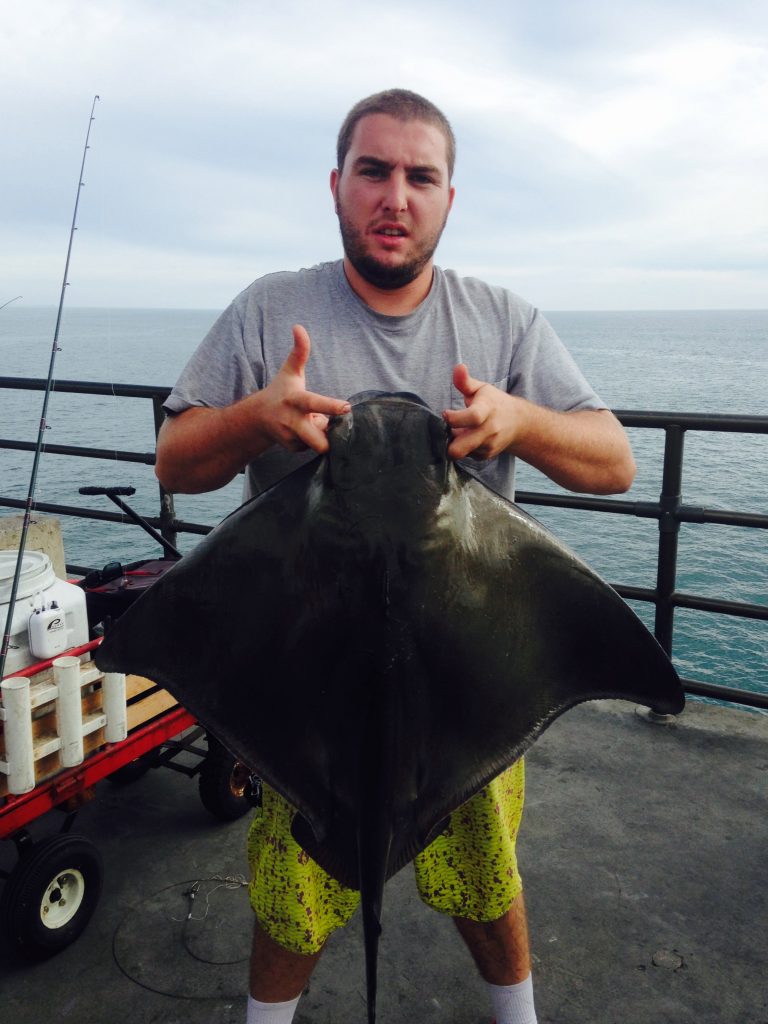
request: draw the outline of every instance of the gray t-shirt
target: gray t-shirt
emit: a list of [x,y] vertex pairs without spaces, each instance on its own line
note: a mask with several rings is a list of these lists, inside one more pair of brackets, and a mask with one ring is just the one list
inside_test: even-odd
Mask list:
[[[267,385],[280,369],[293,346],[292,326],[298,322],[307,329],[313,346],[306,370],[307,390],[344,400],[366,390],[416,393],[437,415],[447,408],[464,408],[463,396],[453,387],[452,372],[456,363],[466,363],[471,376],[538,404],[562,411],[604,408],[546,319],[532,306],[505,289],[435,267],[432,289],[416,310],[404,316],[388,316],[374,311],[355,294],[345,277],[342,260],[294,272],[282,272],[262,277],[246,288],[220,316],[186,366],[164,406],[172,415],[193,406],[223,407]],[[247,467],[245,498],[260,492],[315,455],[314,451],[294,454],[275,445]],[[491,461],[463,460],[495,490],[514,499],[514,457],[504,454]]]

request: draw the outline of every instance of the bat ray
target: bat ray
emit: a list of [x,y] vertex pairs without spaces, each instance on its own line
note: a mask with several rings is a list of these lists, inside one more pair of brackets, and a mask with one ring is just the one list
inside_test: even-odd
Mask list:
[[344,884],[361,890],[368,985],[368,1020],[375,1020],[376,963],[384,883],[440,833],[451,813],[519,757],[561,712],[591,698],[621,698],[673,714],[685,703],[679,679],[666,654],[623,600],[586,565],[531,517],[447,457],[447,426],[415,396],[366,393],[347,414],[330,422],[328,454],[310,461],[232,514],[118,619],[95,657],[101,669],[136,672],[165,686],[238,757],[298,809],[292,827],[295,838],[322,867]]

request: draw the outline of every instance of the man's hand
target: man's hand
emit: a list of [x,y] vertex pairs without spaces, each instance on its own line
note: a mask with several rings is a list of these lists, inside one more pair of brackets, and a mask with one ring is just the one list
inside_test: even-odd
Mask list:
[[492,385],[473,378],[463,363],[454,368],[453,383],[464,397],[465,409],[444,411],[443,416],[453,434],[447,452],[452,459],[459,459],[470,455],[482,459],[490,459],[506,451],[525,460],[562,486],[574,491],[602,494],[620,493],[629,489],[635,474],[635,464],[626,435],[617,419],[606,409],[560,412],[537,405],[521,397],[510,395]]
[[471,377],[465,364],[459,364],[453,369],[453,384],[463,395],[466,408],[462,410],[446,410],[443,415],[452,432],[453,438],[448,448],[449,457],[459,460],[469,455],[481,459],[492,459],[512,446],[515,440],[517,421],[515,410],[516,399],[492,385]]
[[346,414],[350,409],[349,403],[306,391],[305,368],[311,352],[311,342],[307,331],[302,325],[294,325],[293,330],[294,346],[279,372],[264,390],[251,397],[259,407],[258,428],[271,443],[277,443],[291,451],[300,451],[309,448],[323,454],[328,448],[326,433],[330,416]]
[[225,485],[247,464],[276,443],[293,452],[311,448],[321,454],[328,450],[327,429],[330,416],[343,414],[351,410],[348,402],[308,392],[305,385],[305,368],[311,352],[310,338],[304,326],[296,325],[293,329],[293,347],[281,369],[267,387],[223,408],[193,407],[166,419],[158,437],[156,475],[167,490],[188,493],[208,491]]

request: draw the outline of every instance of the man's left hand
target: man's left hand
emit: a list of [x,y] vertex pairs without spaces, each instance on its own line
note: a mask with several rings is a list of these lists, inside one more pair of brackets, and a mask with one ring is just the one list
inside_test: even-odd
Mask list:
[[535,404],[524,398],[506,393],[493,385],[471,377],[465,364],[459,364],[454,368],[453,383],[464,397],[465,409],[444,411],[443,416],[453,435],[447,452],[453,460],[471,456],[484,460],[491,459],[506,451],[526,461],[562,486],[574,491],[598,494],[619,493],[628,490],[635,476],[635,465],[626,435],[618,420],[607,408],[557,411]]
[[471,377],[466,364],[458,364],[453,371],[453,384],[463,395],[466,408],[462,410],[446,410],[442,416],[451,429],[453,438],[448,448],[450,458],[459,459],[471,455],[475,458],[487,460],[495,457],[512,445],[516,437],[517,418],[515,411],[515,398],[493,385]]

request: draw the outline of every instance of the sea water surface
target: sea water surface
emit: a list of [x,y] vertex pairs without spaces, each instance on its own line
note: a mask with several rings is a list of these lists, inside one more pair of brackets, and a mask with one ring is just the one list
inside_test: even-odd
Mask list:
[[[547,315],[598,393],[612,409],[768,415],[768,311],[661,311],[657,312],[552,312]],[[70,309],[63,311],[55,378],[171,386],[218,311]],[[683,524],[679,544],[678,591],[768,605],[768,538],[762,529]],[[768,623],[678,609],[673,657],[682,676],[768,693]],[[768,514],[768,438],[764,435],[715,434],[691,431],[686,434],[683,502],[732,510]],[[658,527],[654,520],[579,511],[528,508],[609,582],[651,587],[655,586]],[[45,432],[47,443],[153,452],[154,439],[151,403],[142,400],[52,393]],[[159,493],[150,467],[115,462],[67,458],[45,453],[41,460],[36,495],[38,501],[115,509],[106,499],[81,498],[77,489],[84,485],[133,485],[137,492],[132,502],[141,515],[157,515]],[[30,308],[18,303],[0,310],[0,376],[46,377],[56,318],[55,308]],[[84,565],[157,556],[158,546],[137,528],[62,518],[67,562]],[[661,430],[633,429],[629,431],[638,464],[638,477],[627,497],[633,500],[659,499],[664,441]],[[0,390],[0,437],[31,441],[37,438],[43,394]],[[236,481],[209,495],[176,497],[177,516],[188,521],[215,523],[239,504],[241,484]],[[29,487],[32,453],[0,450],[0,495],[24,499]],[[552,490],[556,487],[531,468],[521,464],[517,477],[520,490]],[[652,623],[652,607],[636,601],[631,604],[648,625]],[[181,549],[188,550],[197,540],[189,536],[180,538]]]

